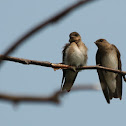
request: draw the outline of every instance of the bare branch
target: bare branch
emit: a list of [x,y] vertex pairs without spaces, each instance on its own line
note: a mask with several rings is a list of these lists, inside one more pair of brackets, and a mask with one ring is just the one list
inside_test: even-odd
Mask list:
[[23,64],[28,65],[32,64],[33,65],[38,65],[48,67],[52,67],[51,63],[52,64],[53,63],[48,62],[44,61],[46,62],[40,61],[32,60],[20,58],[8,56],[0,55],[0,59],[4,60],[11,61]]
[[[29,64],[42,66],[54,68],[54,70],[61,69],[69,69],[73,70],[73,66],[66,65],[59,63],[61,64],[56,64],[52,63],[45,61],[47,62],[41,61],[39,61],[26,59],[13,57],[8,56],[0,55],[0,59],[7,60],[7,61],[11,61],[21,63],[27,65],[31,65]],[[125,77],[126,73],[126,71],[122,71],[118,70],[105,67],[96,65],[97,66],[83,66],[75,69],[79,70],[83,70],[90,69],[90,70],[95,69],[105,70],[108,71],[121,74],[123,77],[124,81],[126,81]]]
[[[15,41],[13,45],[12,43],[12,46],[6,51],[5,52],[3,55],[7,56],[8,55],[14,51],[18,46],[19,48],[19,45],[24,44],[22,43],[34,34],[38,32],[38,31],[43,29],[50,24],[55,23],[61,19],[62,18],[69,14],[70,12],[79,7],[82,5],[84,5],[89,2],[93,1],[95,0],[80,0],[80,1],[67,8],[61,12],[56,15],[55,15],[51,18],[47,20],[46,20],[29,31],[24,35],[16,41]],[[0,64],[2,62],[1,58],[0,60]]]
[[[7,94],[0,94],[0,100],[10,102],[15,103],[15,104],[23,102],[24,103],[32,102],[33,103],[51,103],[60,104],[60,96],[64,96],[62,95],[67,94],[67,92],[56,91],[56,92],[52,94],[52,95],[48,97],[44,97],[40,96],[39,97],[35,96],[37,97],[33,96],[23,96]],[[85,90],[98,91],[99,89],[100,88],[96,85],[82,85],[80,86],[74,86],[71,91],[76,91]]]

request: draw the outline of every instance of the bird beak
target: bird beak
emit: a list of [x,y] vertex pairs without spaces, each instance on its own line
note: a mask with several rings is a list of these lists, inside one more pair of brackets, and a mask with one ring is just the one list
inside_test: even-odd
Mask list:
[[94,42],[96,45],[97,46],[100,44],[98,42]]

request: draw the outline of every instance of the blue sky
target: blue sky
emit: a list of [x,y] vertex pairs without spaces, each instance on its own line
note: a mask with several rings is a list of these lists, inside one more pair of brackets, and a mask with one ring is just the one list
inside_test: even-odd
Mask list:
[[[62,61],[62,48],[64,44],[68,42],[70,32],[77,31],[82,37],[82,39],[88,48],[88,65],[95,65],[95,56],[97,49],[96,45],[93,42],[100,38],[105,38],[111,43],[115,44],[118,48],[120,50],[123,67],[123,70],[126,70],[125,42],[126,26],[126,19],[125,15],[126,11],[126,0],[98,0],[100,1],[93,2],[74,11],[70,15],[66,17],[61,21],[56,24],[51,25],[31,38],[26,41],[22,46],[11,55],[12,56],[36,60],[43,61],[48,61],[54,63],[58,63]],[[123,81],[123,96],[121,101],[117,99],[112,100],[110,105],[107,104],[103,95],[101,91],[96,92],[94,91],[89,91],[71,92],[67,95],[61,98],[62,104],[57,106],[48,104],[19,104],[16,108],[13,104],[0,101],[0,111],[1,125],[6,126],[23,126],[21,125],[28,126],[53,125],[57,126],[58,125],[62,126],[66,125],[70,125],[74,126],[79,125],[86,125],[90,126],[94,125],[101,126],[112,125],[116,126],[125,124],[126,110],[125,112],[126,104],[126,87]],[[26,0],[28,1],[22,0],[23,1],[17,0],[0,0],[0,13],[1,17],[0,22],[0,52],[1,54],[17,39],[26,32],[39,23],[51,17],[58,12],[75,2],[75,0],[52,0],[54,1],[46,0]],[[0,77],[1,81],[0,86],[0,92],[5,93],[19,94],[38,95],[49,95],[59,88],[60,88],[62,76],[62,70],[55,71],[52,69],[38,66],[28,65],[29,66],[11,62],[5,62],[3,66],[0,70]],[[99,84],[98,76],[95,70],[86,70],[80,72],[76,80],[75,85],[80,84]]]

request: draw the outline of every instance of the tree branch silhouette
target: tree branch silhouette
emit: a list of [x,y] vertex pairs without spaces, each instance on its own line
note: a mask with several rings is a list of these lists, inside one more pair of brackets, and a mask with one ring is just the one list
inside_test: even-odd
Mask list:
[[[13,57],[8,56],[0,55],[0,59],[1,59],[14,62],[20,63],[26,65],[31,65],[29,64],[33,65],[37,65],[41,66],[54,68],[54,70],[61,69],[69,69],[73,70],[73,66],[66,65],[61,63],[56,64],[45,61],[40,61],[25,59],[21,58]],[[126,81],[125,74],[126,76],[126,71],[122,71],[114,69],[101,66],[97,65],[95,66],[84,66],[76,68],[76,70],[82,70],[91,69],[89,70],[96,69],[105,70],[107,71],[121,74],[123,77],[124,81]]]
[[[59,91],[56,91],[51,95],[47,97],[39,96],[34,97],[36,96],[28,96],[24,95],[26,96],[23,95],[23,96],[7,94],[0,94],[0,100],[3,101],[11,102],[15,104],[22,103],[20,102],[25,103],[32,103],[30,102],[35,103],[48,103],[59,104],[61,103],[60,98],[60,96],[62,96],[68,93],[64,91],[64,92],[57,90]],[[78,86],[74,86],[71,91],[74,92],[72,91],[76,91],[87,90],[85,91],[89,90],[94,91],[98,91],[99,89],[100,88],[96,85],[82,85]]]
[[[96,0],[81,0],[76,3],[67,8],[59,13],[55,15],[51,18],[46,20],[35,27],[29,31],[16,41],[8,48],[10,49],[7,49],[3,55],[7,56],[8,55],[14,51],[17,47],[20,47],[18,46],[24,43],[24,42],[34,34],[48,26],[50,24],[56,23],[57,22],[61,19],[67,15],[72,11],[77,8],[83,5],[85,5],[90,2],[94,1]],[[1,58],[0,60],[0,64],[1,64],[3,60]]]

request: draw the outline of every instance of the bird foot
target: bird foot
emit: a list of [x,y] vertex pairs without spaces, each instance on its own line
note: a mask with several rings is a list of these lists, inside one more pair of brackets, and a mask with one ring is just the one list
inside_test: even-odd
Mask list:
[[71,66],[71,70],[75,72],[76,72],[76,67],[75,66]]

